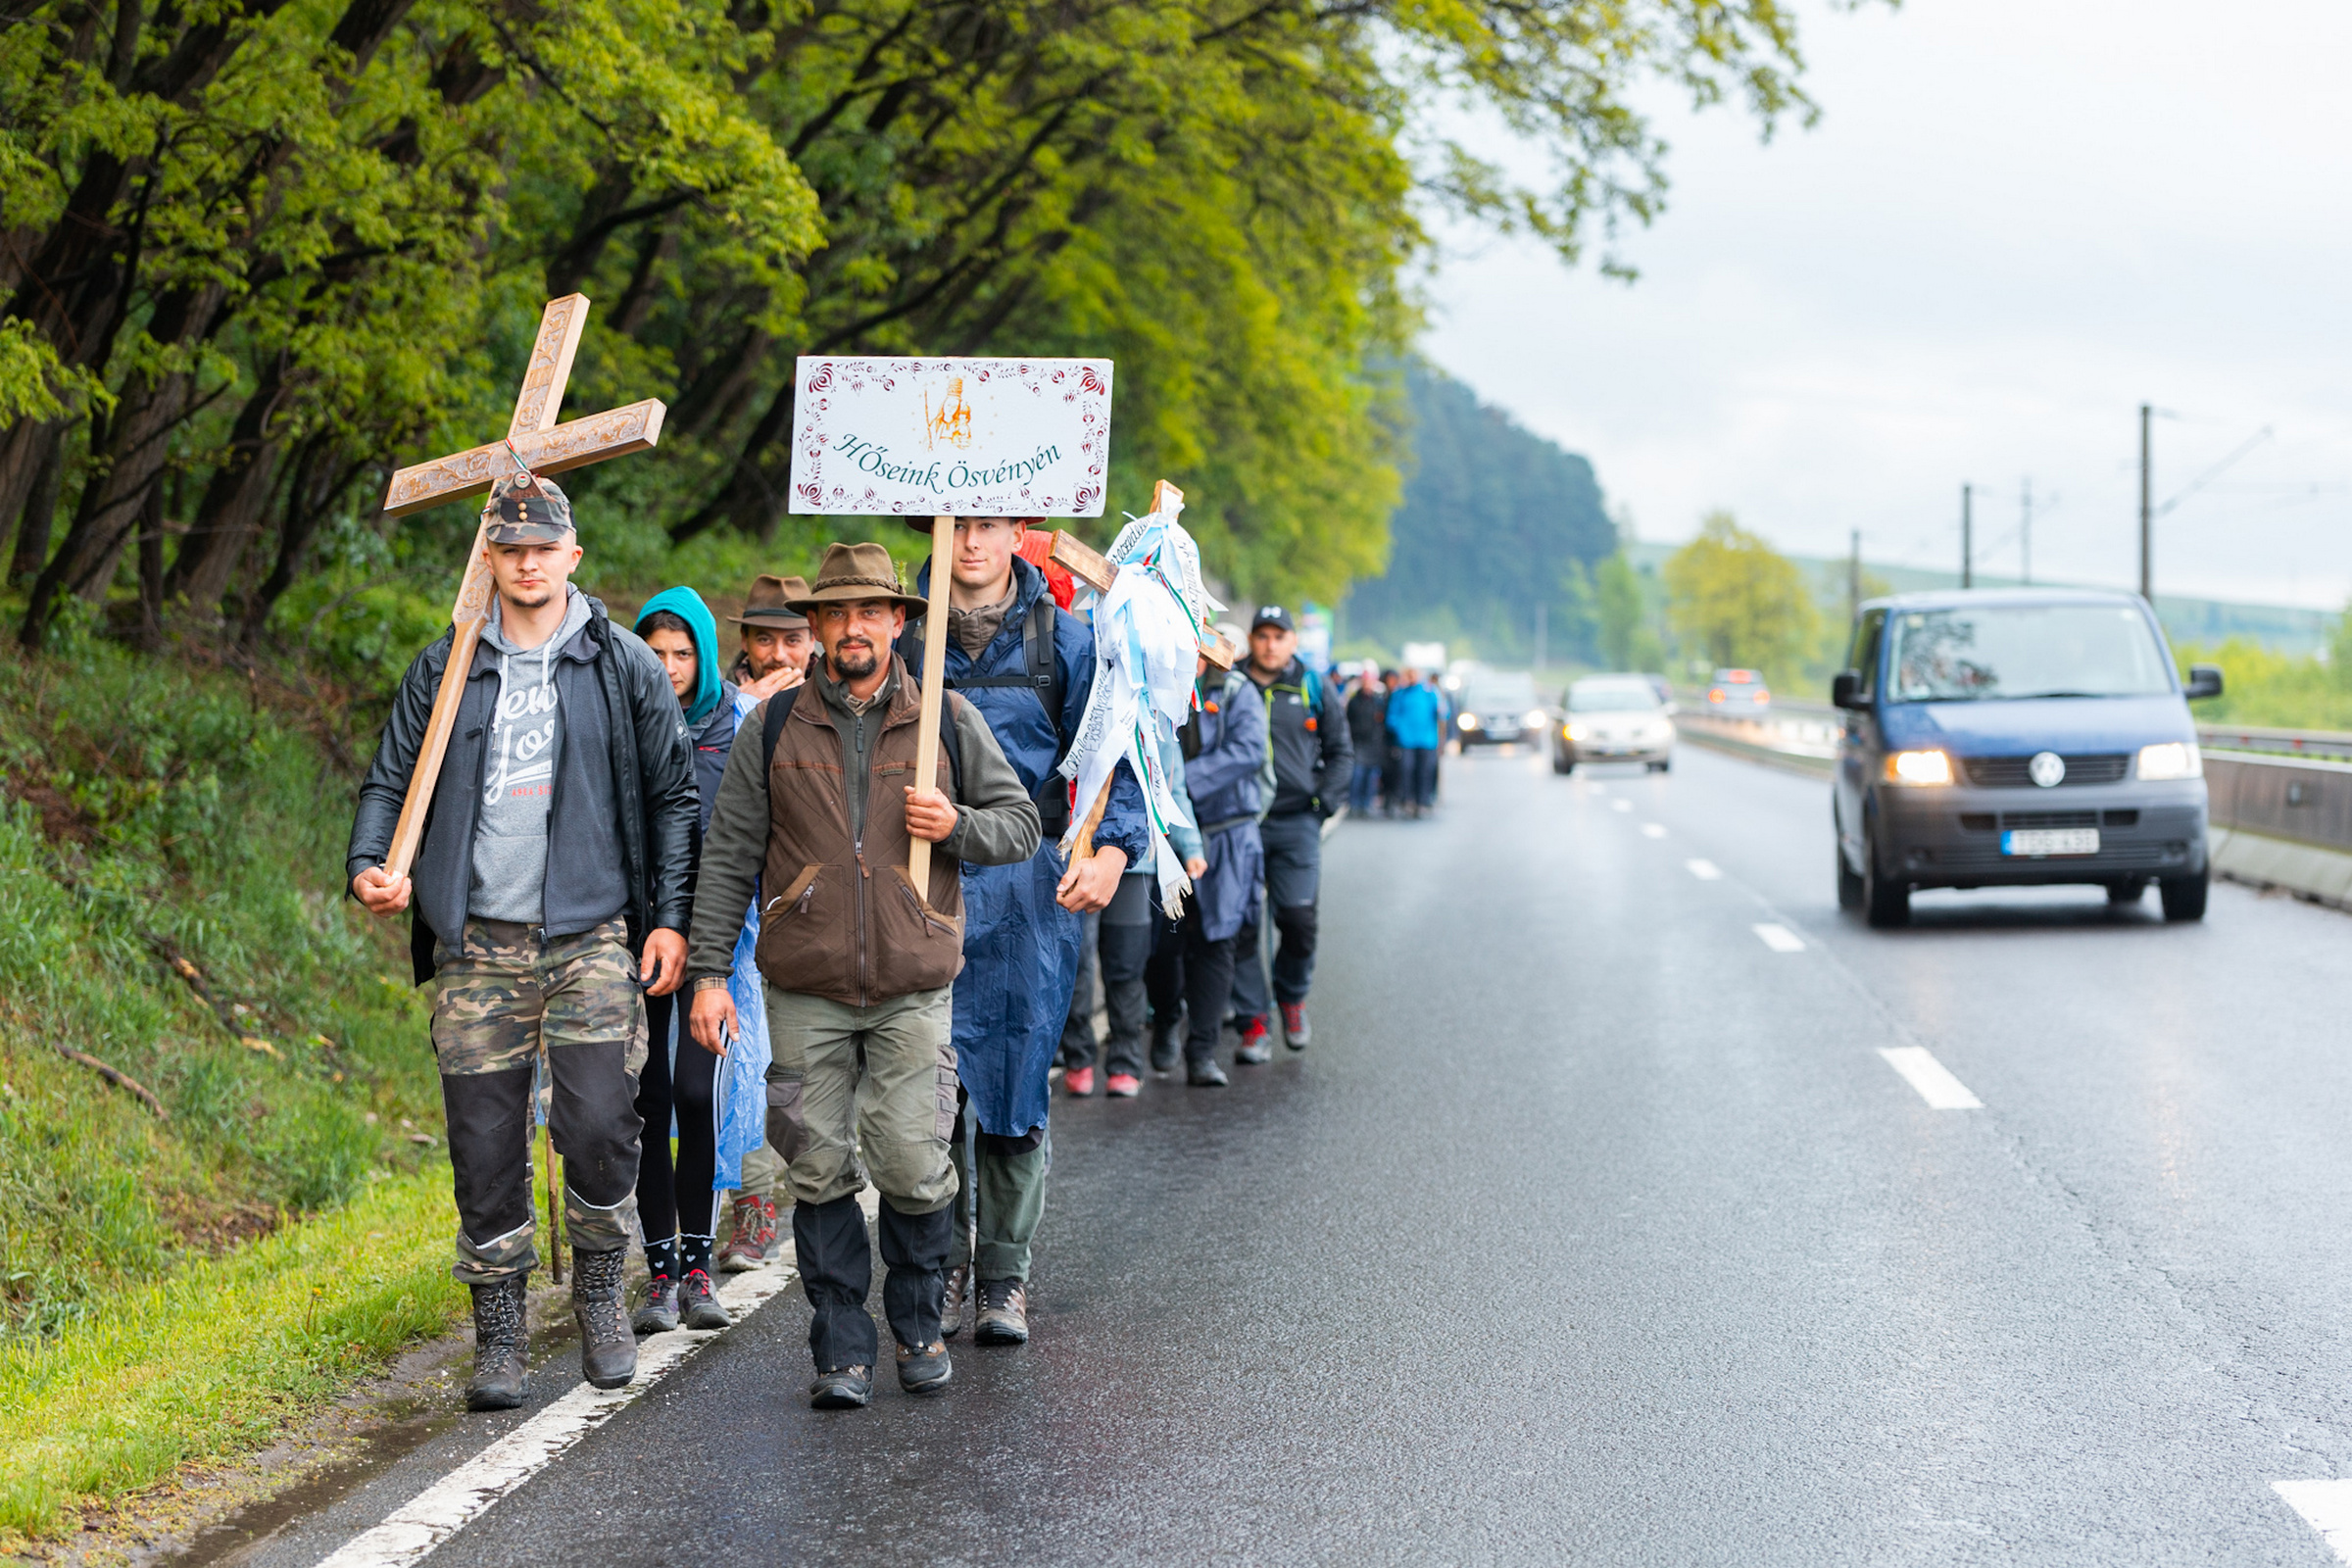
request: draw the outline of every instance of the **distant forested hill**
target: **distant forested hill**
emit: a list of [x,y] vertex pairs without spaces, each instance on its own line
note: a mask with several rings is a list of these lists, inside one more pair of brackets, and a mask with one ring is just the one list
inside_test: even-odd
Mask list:
[[1532,655],[1537,606],[1546,605],[1548,653],[1555,661],[1581,653],[1592,634],[1585,572],[1617,547],[1591,463],[1521,427],[1500,410],[1481,403],[1469,388],[1417,359],[1406,366],[1411,456],[1402,503],[1391,521],[1392,550],[1386,575],[1356,583],[1345,604],[1341,630],[1346,644],[1367,639],[1394,653],[1404,640],[1468,641],[1481,659],[1523,660]]

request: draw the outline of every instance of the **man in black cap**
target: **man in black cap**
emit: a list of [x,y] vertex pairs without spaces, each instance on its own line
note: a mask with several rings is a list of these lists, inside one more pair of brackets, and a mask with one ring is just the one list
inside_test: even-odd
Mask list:
[[684,982],[698,795],[682,710],[660,659],[567,581],[581,558],[568,501],[553,483],[525,472],[496,484],[485,510],[485,556],[497,592],[469,666],[412,875],[393,877],[384,864],[454,641],[446,631],[408,667],[360,795],[346,861],[352,895],[378,916],[415,906],[413,941],[417,982],[438,977],[430,1033],[442,1083],[459,1218],[455,1276],[472,1288],[477,1351],[466,1402],[475,1410],[514,1408],[523,1397],[527,1353],[524,1313],[527,1274],[536,1265],[529,1151],[532,1074],[543,1059],[553,1078],[550,1136],[564,1159],[564,1224],[573,1245],[572,1305],[581,1331],[583,1376],[599,1389],[630,1382],[637,1350],[621,1298],[622,1265],[637,1229],[635,1198],[642,1121],[633,1105],[648,1046],[643,990],[664,996]]
[[1259,949],[1261,913],[1268,903],[1280,939],[1273,974],[1273,1002],[1280,1005],[1285,1043],[1292,1051],[1305,1050],[1311,1033],[1305,1009],[1315,954],[1322,823],[1344,804],[1350,781],[1352,753],[1344,706],[1328,678],[1308,668],[1296,657],[1298,634],[1291,613],[1281,605],[1264,605],[1252,618],[1247,673],[1265,703],[1275,788],[1260,828],[1264,868],[1264,898],[1253,905],[1235,942],[1234,1008],[1243,1027],[1236,1062],[1257,1064],[1271,1058],[1267,982]]

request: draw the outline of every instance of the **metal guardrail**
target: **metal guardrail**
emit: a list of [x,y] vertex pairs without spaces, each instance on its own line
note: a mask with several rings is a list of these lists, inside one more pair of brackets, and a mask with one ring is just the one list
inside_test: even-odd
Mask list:
[[[2335,851],[2352,852],[2352,733],[2205,724],[2198,728],[2208,785],[2211,825]],[[1827,772],[1836,762],[1844,714],[1828,704],[1775,699],[1768,715],[1729,719],[1679,698],[1678,726],[1691,738],[1737,752],[1778,759],[1812,771]]]

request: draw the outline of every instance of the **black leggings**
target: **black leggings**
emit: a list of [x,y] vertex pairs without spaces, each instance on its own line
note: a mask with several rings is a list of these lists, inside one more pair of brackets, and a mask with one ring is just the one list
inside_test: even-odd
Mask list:
[[[715,1164],[717,1056],[705,1050],[680,1027],[673,1076],[669,1041],[672,1022],[682,1012],[674,996],[646,997],[650,1045],[634,1107],[645,1123],[637,1185],[638,1208],[645,1239],[658,1244],[680,1232],[706,1238],[715,1234],[718,1199],[712,1188]],[[668,1133],[674,1109],[678,1135],[674,1174]]]

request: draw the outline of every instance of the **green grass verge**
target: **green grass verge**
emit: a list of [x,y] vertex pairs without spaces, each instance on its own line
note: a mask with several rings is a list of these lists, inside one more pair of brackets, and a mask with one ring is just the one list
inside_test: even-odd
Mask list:
[[124,1291],[92,1320],[67,1335],[17,1338],[0,1347],[0,1537],[55,1535],[82,1500],[117,1496],[163,1480],[182,1461],[258,1449],[284,1434],[289,1418],[324,1400],[419,1336],[439,1332],[462,1306],[466,1292],[449,1277],[450,1200],[446,1166],[368,1184],[361,1196],[334,1212],[293,1224],[228,1254],[184,1265],[165,1279]]

